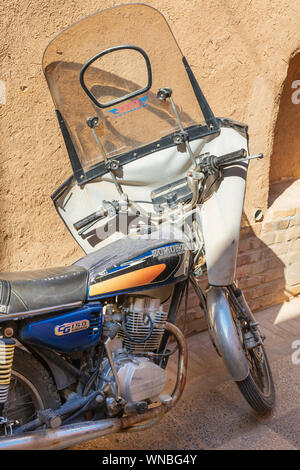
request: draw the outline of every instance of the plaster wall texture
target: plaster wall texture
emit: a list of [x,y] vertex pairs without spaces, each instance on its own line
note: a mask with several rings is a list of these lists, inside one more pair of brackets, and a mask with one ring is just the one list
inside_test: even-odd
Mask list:
[[[69,161],[55,116],[53,104],[41,68],[42,54],[49,41],[65,27],[87,15],[119,3],[111,0],[42,0],[35,2],[28,0],[3,0],[0,5],[0,67],[1,97],[5,83],[6,103],[0,105],[0,166],[1,170],[0,201],[1,220],[0,229],[0,270],[24,270],[72,263],[83,254],[57,215],[49,195],[72,173]],[[245,225],[254,225],[254,213],[259,208],[267,215],[270,164],[275,130],[281,96],[290,62],[300,49],[300,2],[296,0],[218,0],[211,2],[200,0],[148,0],[148,4],[157,8],[165,15],[205,94],[216,116],[229,117],[249,124],[251,153],[264,152],[266,159],[251,162],[248,177],[245,207]],[[277,178],[280,166],[276,156],[276,164],[271,174],[273,180]],[[288,86],[284,92],[288,96]]]

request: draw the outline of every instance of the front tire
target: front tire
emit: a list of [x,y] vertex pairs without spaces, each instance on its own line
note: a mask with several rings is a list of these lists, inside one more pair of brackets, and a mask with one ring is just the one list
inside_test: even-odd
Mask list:
[[248,359],[250,371],[248,377],[244,380],[236,383],[240,391],[246,400],[256,412],[262,415],[270,412],[274,408],[275,402],[275,390],[274,383],[266,352],[262,344],[255,349],[259,348],[259,351],[252,350],[246,355],[252,356]]
[[[247,378],[241,381],[237,381],[236,383],[241,393],[252,408],[258,413],[262,415],[268,413],[274,408],[275,402],[275,388],[271,370],[266,351],[262,343],[262,336],[257,328],[257,324],[251,311],[243,296],[240,294],[240,300],[244,301],[244,305],[243,314],[241,314],[241,308],[239,307],[233,290],[229,290],[229,299],[232,315],[236,328],[239,339],[249,366],[249,374]],[[252,324],[256,324],[256,334],[260,337],[260,342],[254,347],[246,347],[245,333],[251,331]]]

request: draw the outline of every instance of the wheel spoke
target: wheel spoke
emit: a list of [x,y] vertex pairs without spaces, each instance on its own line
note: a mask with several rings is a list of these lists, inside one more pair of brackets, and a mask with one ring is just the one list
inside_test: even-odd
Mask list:
[[15,376],[12,376],[9,392],[8,400],[4,408],[4,413],[7,418],[12,421],[17,420],[23,424],[30,421],[36,417],[37,413],[33,394],[29,390],[28,386],[19,378]]
[[243,347],[249,366],[251,376],[262,393],[267,396],[270,392],[270,381],[266,364],[265,359],[264,351],[260,345],[250,350],[247,349],[243,340],[245,329],[247,325],[244,320],[238,318],[234,311],[233,318],[237,332]]

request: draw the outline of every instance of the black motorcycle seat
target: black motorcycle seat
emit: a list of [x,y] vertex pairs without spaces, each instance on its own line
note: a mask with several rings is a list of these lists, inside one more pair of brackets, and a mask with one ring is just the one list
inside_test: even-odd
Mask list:
[[74,266],[53,268],[22,272],[4,273],[0,273],[0,313],[11,313],[26,312],[71,304],[80,302],[84,302],[87,292],[88,272],[84,267]]

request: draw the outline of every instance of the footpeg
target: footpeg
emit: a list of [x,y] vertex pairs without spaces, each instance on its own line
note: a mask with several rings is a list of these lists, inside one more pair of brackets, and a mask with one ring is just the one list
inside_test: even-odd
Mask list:
[[162,394],[160,395],[159,396],[159,400],[161,401],[162,405],[168,406],[171,402],[172,401],[172,397],[170,395],[166,394]]
[[58,428],[62,423],[62,419],[51,409],[43,409],[45,410],[40,410],[38,413],[38,417],[41,422],[42,423],[47,425],[47,427],[52,428]]
[[147,402],[143,401],[139,402],[133,403],[127,403],[125,407],[125,410],[126,414],[130,415],[131,414],[140,414],[146,411],[148,407]]

